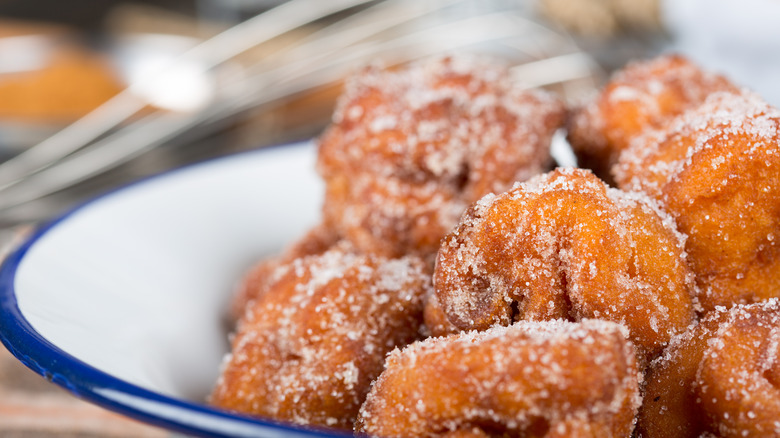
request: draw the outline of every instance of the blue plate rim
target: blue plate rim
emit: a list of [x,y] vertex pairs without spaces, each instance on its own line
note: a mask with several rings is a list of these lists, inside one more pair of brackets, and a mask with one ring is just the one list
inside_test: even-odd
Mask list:
[[60,386],[78,398],[142,422],[173,431],[193,436],[212,437],[254,436],[261,437],[302,437],[353,436],[349,434],[293,425],[255,418],[212,407],[208,405],[161,394],[127,382],[95,368],[71,355],[53,344],[35,330],[19,309],[14,284],[16,273],[26,254],[42,237],[73,215],[98,201],[154,180],[198,167],[232,159],[249,154],[260,154],[284,148],[306,147],[311,141],[304,141],[264,147],[256,150],[240,152],[162,172],[119,187],[85,201],[56,217],[34,230],[26,240],[9,254],[0,267],[0,340],[11,353],[26,366],[49,381]]

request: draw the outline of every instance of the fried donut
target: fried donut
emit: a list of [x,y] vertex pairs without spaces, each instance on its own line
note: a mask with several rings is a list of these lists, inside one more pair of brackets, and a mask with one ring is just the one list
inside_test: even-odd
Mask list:
[[638,417],[638,436],[646,438],[663,437],[701,437],[708,433],[720,437],[757,437],[780,436],[780,301],[772,299],[761,303],[738,305],[727,310],[721,307],[708,314],[702,321],[672,341],[664,354],[652,363],[646,375],[645,398]]
[[468,205],[488,192],[505,190],[514,182],[548,170],[551,163],[549,145],[554,131],[563,124],[565,111],[561,101],[544,92],[524,89],[513,83],[507,67],[485,60],[465,56],[430,59],[398,70],[384,70],[370,66],[348,81],[333,117],[333,122],[319,140],[318,170],[327,184],[324,214],[327,223],[363,251],[395,256],[411,253],[435,254],[441,238],[451,228]]
[[676,231],[673,221],[646,196],[610,188],[589,171],[580,169],[560,169],[530,180],[498,196],[488,195],[471,207],[464,215],[460,223],[444,240],[438,255],[434,279],[435,291],[449,320],[460,329],[484,329],[495,324],[507,325],[519,320],[528,320],[600,318],[625,324],[643,357],[650,357],[661,350],[672,336],[684,330],[693,320],[693,280],[683,249],[684,237]]
[[356,423],[356,432],[380,437],[467,437],[510,436],[539,437],[629,437],[633,428],[635,415],[640,403],[638,368],[634,350],[623,327],[614,323],[596,320],[585,320],[579,323],[561,321],[520,322],[508,327],[495,327],[483,332],[470,332],[439,338],[431,338],[392,352],[388,357],[385,369],[373,385]]
[[386,352],[419,339],[424,297],[431,289],[429,272],[424,262],[416,257],[387,259],[372,255],[359,255],[342,250],[338,245],[322,254],[300,258],[277,268],[266,291],[254,301],[251,314],[240,323],[222,373],[211,397],[212,404],[229,410],[301,424],[351,429],[371,382],[381,373]]
[[331,176],[326,185],[326,200],[323,206],[323,215],[328,226],[339,230],[358,250],[397,258],[406,253],[427,256],[435,254],[441,239],[457,221],[468,205],[459,200],[456,192],[448,187],[443,187],[431,182],[408,182],[393,176],[381,178],[367,173],[356,173],[351,175],[345,174]]
[[737,87],[721,76],[705,72],[683,57],[676,55],[664,55],[651,60],[630,63],[623,70],[617,71],[596,98],[574,112],[568,123],[568,139],[578,158],[580,167],[590,168],[600,177],[612,183],[610,168],[634,138],[650,129],[661,127],[669,120],[685,111],[702,103],[708,95],[716,91],[737,91]]
[[445,336],[463,331],[451,323],[443,309],[435,292],[428,295],[425,300],[423,317],[424,323],[423,327],[425,335],[434,337]]
[[686,249],[701,292],[700,301],[706,312],[719,305],[730,306],[735,303],[749,303],[780,296],[780,189],[780,111],[751,93],[715,93],[700,106],[682,115],[664,129],[651,132],[637,140],[623,153],[614,171],[619,187],[629,190],[641,190],[658,200],[674,218],[681,232],[687,234]]
[[322,225],[318,225],[311,229],[302,237],[291,245],[280,255],[259,261],[249,270],[244,275],[237,287],[230,305],[229,317],[233,321],[238,321],[244,314],[249,307],[249,303],[263,293],[271,282],[271,275],[278,266],[289,263],[298,258],[310,255],[320,254],[328,250],[340,240],[333,231]]

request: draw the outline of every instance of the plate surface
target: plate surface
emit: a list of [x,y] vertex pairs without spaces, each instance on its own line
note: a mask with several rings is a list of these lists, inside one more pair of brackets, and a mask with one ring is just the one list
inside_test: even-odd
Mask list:
[[9,350],[32,369],[77,396],[148,423],[198,436],[321,436],[320,431],[308,431],[239,416],[209,407],[204,401],[218,375],[219,365],[228,349],[223,319],[234,283],[255,260],[276,252],[318,221],[323,187],[314,170],[315,151],[311,142],[258,150],[192,166],[148,179],[90,201],[41,228],[5,261],[0,271],[0,337]]

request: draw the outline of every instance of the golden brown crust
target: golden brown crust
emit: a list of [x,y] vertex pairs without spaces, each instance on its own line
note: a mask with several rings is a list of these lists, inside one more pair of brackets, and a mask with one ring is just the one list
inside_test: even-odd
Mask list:
[[[279,257],[259,265],[247,275],[235,304],[236,313],[251,303],[212,399],[218,406],[286,421],[349,429],[373,381],[384,367],[360,413],[356,431],[374,436],[486,437],[491,436],[630,436],[639,400],[640,368],[651,365],[636,437],[780,436],[780,300],[780,262],[777,231],[780,227],[780,112],[719,76],[704,73],[681,57],[670,56],[631,65],[614,77],[599,98],[572,118],[570,138],[583,163],[611,173],[621,190],[611,189],[587,170],[563,169],[537,176],[498,195],[515,180],[524,180],[549,165],[548,142],[563,113],[559,102],[542,94],[521,92],[507,85],[504,68],[449,58],[392,72],[371,68],[352,80],[328,131],[321,137],[318,167],[326,182],[324,222]],[[421,335],[432,337],[386,356],[395,347],[401,348]],[[695,309],[710,312],[694,327]],[[435,290],[429,276],[436,248]]]
[[780,304],[775,298],[766,302],[749,305],[738,305],[728,310],[722,307],[708,314],[706,318],[673,341],[667,351],[651,365],[646,376],[645,401],[640,410],[638,425],[638,436],[646,438],[667,437],[693,438],[709,434],[720,437],[752,437],[777,436],[780,432],[780,323]]
[[381,372],[386,353],[396,347],[405,345],[417,339],[422,321],[423,296],[430,292],[430,280],[425,264],[418,258],[389,259],[355,254],[336,247],[322,254],[297,259],[278,268],[264,294],[255,300],[250,315],[241,321],[222,374],[211,398],[214,405],[230,410],[297,423],[350,429],[371,383]]
[[466,207],[457,198],[455,192],[431,182],[410,182],[391,176],[381,178],[365,173],[335,175],[329,178],[326,188],[326,201],[323,206],[323,216],[329,227],[337,229],[361,251],[397,257],[409,252],[424,256],[435,253],[441,238]]
[[272,274],[277,267],[289,263],[298,258],[323,253],[335,245],[339,240],[338,236],[329,228],[321,224],[314,227],[287,248],[280,255],[266,259],[260,261],[247,271],[239,283],[230,305],[230,320],[237,321],[244,315],[252,301],[263,294],[268,285],[272,282]]
[[440,303],[439,299],[435,293],[431,293],[426,298],[424,309],[424,335],[434,337],[445,336],[463,331],[450,322]]
[[578,324],[561,321],[522,322],[509,327],[494,327],[484,332],[472,332],[440,338],[431,338],[390,354],[384,371],[374,384],[358,419],[356,431],[374,436],[389,437],[489,436],[570,437],[582,436],[625,437],[630,436],[639,402],[639,375],[633,347],[626,339],[625,330],[617,324],[589,319]]
[[507,325],[519,320],[600,318],[626,324],[643,357],[651,357],[662,349],[673,335],[685,329],[693,320],[693,279],[683,252],[683,237],[676,232],[673,221],[647,197],[610,188],[588,171],[577,169],[560,169],[531,180],[497,196],[487,196],[474,205],[463,217],[458,227],[446,237],[439,252],[434,279],[435,291],[450,321],[460,329],[484,329],[495,324]]
[[736,303],[749,303],[780,296],[780,248],[778,244],[780,225],[780,181],[777,170],[780,166],[780,112],[751,93],[714,93],[704,104],[680,116],[663,129],[651,132],[635,141],[624,153],[615,169],[616,180],[622,188],[643,191],[658,200],[674,218],[681,232],[687,234],[686,250],[702,293],[700,299],[705,310],[709,311],[719,305],[730,306]]
[[560,101],[543,92],[522,89],[513,84],[505,66],[469,57],[448,57],[419,63],[394,71],[369,68],[352,78],[339,102],[332,124],[320,139],[318,167],[327,184],[324,214],[326,222],[363,251],[398,256],[409,253],[434,254],[441,238],[454,224],[466,206],[488,192],[505,190],[514,182],[547,170],[551,162],[549,147],[553,132],[563,124],[564,108]]
[[581,167],[591,168],[600,177],[611,182],[610,169],[633,139],[650,129],[659,128],[675,116],[702,103],[709,94],[718,91],[738,91],[737,87],[723,77],[705,72],[683,57],[676,55],[667,55],[645,61],[630,63],[623,70],[617,71],[596,98],[576,111],[568,122],[568,139],[577,156]]

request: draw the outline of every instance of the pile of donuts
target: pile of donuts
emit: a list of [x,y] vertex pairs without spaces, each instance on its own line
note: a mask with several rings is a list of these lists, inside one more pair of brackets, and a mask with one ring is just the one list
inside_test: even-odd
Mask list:
[[[746,90],[673,54],[630,64],[616,73],[593,99],[573,109],[549,92],[524,88],[513,79],[510,68],[496,61],[470,56],[442,57],[392,69],[369,66],[348,80],[329,127],[319,140],[317,168],[326,185],[322,222],[275,258],[261,261],[245,276],[232,304],[236,325],[232,346],[209,402],[228,410],[310,428],[381,437],[751,437],[780,435],[780,111]],[[555,169],[550,153],[551,138],[563,128],[581,166]]]

